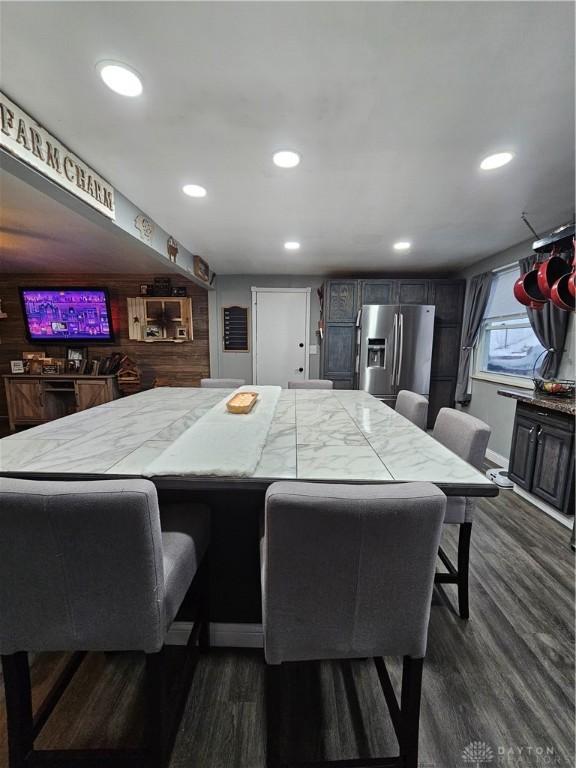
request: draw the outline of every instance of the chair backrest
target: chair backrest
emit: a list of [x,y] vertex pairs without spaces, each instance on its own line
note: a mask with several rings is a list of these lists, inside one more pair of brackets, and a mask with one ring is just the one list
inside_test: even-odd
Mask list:
[[400,390],[396,398],[395,410],[403,416],[422,429],[426,431],[427,422],[428,404],[428,400],[423,396],[407,390]]
[[318,389],[329,390],[333,389],[333,383],[331,380],[315,379],[310,379],[306,380],[298,380],[288,381],[288,389]]
[[164,579],[160,520],[156,489],[150,481],[137,479],[84,482],[54,482],[0,478],[0,653],[9,654],[19,651],[128,650],[158,651],[164,639]]
[[266,494],[262,563],[263,618],[266,660],[273,664],[288,661],[394,655],[424,656],[425,652],[435,565],[446,504],[445,495],[431,483],[416,483],[381,485],[359,485],[279,482],[271,485]]
[[433,431],[433,437],[463,459],[478,469],[482,468],[492,428],[484,422],[470,415],[458,410],[449,408],[441,408],[437,416]]
[[201,381],[201,388],[237,388],[246,384],[245,379],[225,378],[203,378]]

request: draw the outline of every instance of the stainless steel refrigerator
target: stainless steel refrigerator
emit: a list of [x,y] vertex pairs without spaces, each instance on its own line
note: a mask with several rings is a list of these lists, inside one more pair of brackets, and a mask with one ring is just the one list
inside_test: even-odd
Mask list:
[[425,305],[363,305],[359,313],[357,338],[358,342],[356,363],[358,387],[393,405],[399,390],[406,389],[427,396],[429,392],[433,339],[435,306]]

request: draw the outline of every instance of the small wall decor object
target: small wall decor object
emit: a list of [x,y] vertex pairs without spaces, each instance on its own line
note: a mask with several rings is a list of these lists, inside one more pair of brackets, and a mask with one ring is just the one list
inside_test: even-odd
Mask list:
[[14,360],[10,361],[11,371],[12,374],[22,374],[25,372],[24,365],[24,360]]
[[187,328],[183,327],[178,327],[180,328],[176,328],[176,338],[179,339],[184,340],[188,338],[188,333]]
[[135,219],[135,226],[139,233],[142,240],[150,244],[152,243],[152,239],[154,230],[154,225],[152,221],[141,213]]
[[146,325],[145,336],[148,339],[162,338],[162,328],[158,325]]
[[43,358],[41,365],[41,371],[43,375],[58,375],[61,370],[61,361],[51,358]]
[[153,287],[152,285],[148,284],[140,284],[140,295],[146,296],[147,295],[151,295]]
[[223,340],[223,352],[249,352],[249,334],[248,307],[236,306],[224,306],[222,310]]
[[155,296],[171,296],[171,279],[168,277],[162,277],[154,279],[153,294]]
[[196,277],[206,283],[210,283],[210,269],[208,264],[199,255],[194,255],[193,266],[193,272]]
[[127,299],[128,333],[131,340],[146,342],[160,341],[165,342],[181,342],[185,338],[177,336],[177,329],[182,328],[186,329],[186,339],[193,340],[192,303],[189,297],[179,297],[163,296],[161,297],[131,297]]
[[0,298],[0,319],[4,319],[8,317],[8,315],[4,312],[2,310],[2,301]]
[[139,391],[141,386],[141,381],[140,372],[137,366],[133,360],[127,356],[123,356],[120,361],[117,373],[117,378],[119,389],[124,396],[132,394]]
[[187,290],[186,286],[179,286],[172,288],[171,295],[177,297],[186,297],[187,295]]
[[167,242],[167,251],[169,259],[172,263],[176,263],[177,260],[178,248],[177,242],[175,240],[172,236],[169,236]]
[[66,372],[79,374],[81,366],[83,361],[79,359],[67,359],[66,364]]
[[80,361],[87,357],[87,350],[84,348],[75,348],[69,347],[67,350],[67,359],[70,360]]
[[28,362],[28,373],[31,375],[38,375],[42,374],[42,359],[30,359]]

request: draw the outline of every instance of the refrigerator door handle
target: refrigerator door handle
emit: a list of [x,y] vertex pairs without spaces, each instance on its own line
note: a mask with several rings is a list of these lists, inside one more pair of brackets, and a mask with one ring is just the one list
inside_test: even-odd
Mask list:
[[394,317],[393,326],[394,346],[394,350],[392,368],[392,374],[391,381],[393,386],[395,380],[397,359],[398,343],[398,316],[395,312]]
[[402,313],[400,313],[399,318],[399,349],[398,366],[396,380],[396,385],[399,385],[402,365],[403,353],[404,330],[403,323],[404,318]]

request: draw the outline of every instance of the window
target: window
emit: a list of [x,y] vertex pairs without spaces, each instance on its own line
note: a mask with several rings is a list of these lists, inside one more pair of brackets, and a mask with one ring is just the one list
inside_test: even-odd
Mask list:
[[527,383],[532,377],[535,366],[540,363],[538,359],[544,351],[531,327],[524,307],[516,301],[513,295],[513,286],[520,273],[518,266],[507,270],[496,273],[493,280],[489,300],[482,323],[475,353],[475,375],[481,378],[491,378],[510,383]]

